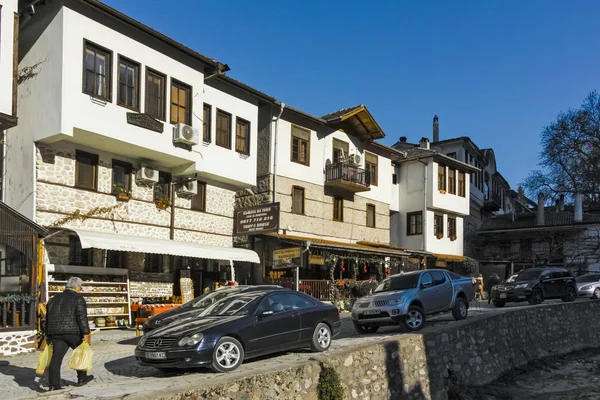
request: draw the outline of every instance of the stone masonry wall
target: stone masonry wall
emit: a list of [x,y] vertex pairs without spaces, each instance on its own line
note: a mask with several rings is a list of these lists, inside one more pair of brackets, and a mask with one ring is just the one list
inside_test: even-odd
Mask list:
[[[450,386],[486,386],[506,372],[547,356],[558,356],[582,349],[600,346],[600,338],[596,333],[600,328],[600,301],[537,306],[462,321],[429,329],[424,334],[404,334],[343,351],[317,354],[310,361],[284,369],[259,372],[251,376],[232,375],[226,384],[197,387],[192,383],[188,386],[153,393],[155,399],[175,400],[184,399],[231,400],[260,399],[264,400],[287,399],[320,400],[317,393],[321,370],[325,367],[332,368],[340,379],[345,398],[366,400],[411,399],[446,400]],[[132,395],[130,400],[141,399],[143,395]]]
[[6,332],[0,333],[0,357],[4,357],[22,353],[35,351],[34,345],[35,335],[35,331],[29,330],[28,331]]
[[[98,191],[92,191],[75,188],[75,145],[62,144],[50,146],[38,146],[37,153],[36,223],[48,225],[78,210],[85,213],[95,207],[112,207],[118,203],[112,192],[112,154],[99,152]],[[233,227],[233,208],[235,200],[235,191],[215,184],[207,184],[206,203],[206,212],[191,211],[191,198],[176,195],[175,236],[176,240],[231,247]],[[153,191],[151,185],[138,185],[133,178],[131,200],[123,203],[114,213],[114,225],[109,214],[92,218],[82,223],[76,221],[64,227],[78,227],[109,232],[117,232],[125,234],[169,239],[170,209],[164,210],[158,209],[153,202]]]
[[[284,177],[277,176],[277,186],[276,201],[280,203],[280,227],[285,230],[291,227],[289,234],[304,234],[308,233],[330,238],[341,238],[347,240],[376,242],[389,244],[389,204],[371,200],[357,194],[344,200],[343,222],[333,221],[333,196],[327,195],[324,186]],[[272,201],[272,175],[266,175],[258,178],[256,187],[248,190],[238,192],[236,196],[236,207],[243,208],[267,203]],[[305,188],[305,215],[299,215],[291,213],[292,201],[292,186],[299,186]],[[366,209],[367,203],[376,204],[376,221],[375,228],[366,227]]]

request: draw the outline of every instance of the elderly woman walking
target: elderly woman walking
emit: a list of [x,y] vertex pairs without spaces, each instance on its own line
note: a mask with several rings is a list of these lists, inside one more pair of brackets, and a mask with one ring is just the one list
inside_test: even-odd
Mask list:
[[[51,298],[47,306],[47,331],[48,341],[53,345],[53,351],[49,369],[49,390],[61,390],[61,380],[60,371],[63,359],[69,348],[75,349],[84,341],[91,343],[90,329],[88,324],[87,307],[84,298],[79,294],[82,289],[82,279],[73,276],[67,282],[65,291]],[[93,375],[87,375],[87,371],[77,371],[78,385],[84,385],[93,380]]]

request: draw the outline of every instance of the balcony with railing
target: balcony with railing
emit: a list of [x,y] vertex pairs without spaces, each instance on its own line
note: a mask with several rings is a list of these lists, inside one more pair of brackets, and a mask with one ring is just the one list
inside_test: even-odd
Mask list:
[[360,192],[370,191],[370,181],[368,171],[353,165],[345,163],[334,163],[326,166],[326,175],[325,184],[326,186],[340,189],[350,191],[355,193]]
[[502,202],[501,197],[499,194],[495,193],[489,193],[491,194],[486,194],[484,198],[484,209],[487,211],[498,211],[502,206]]

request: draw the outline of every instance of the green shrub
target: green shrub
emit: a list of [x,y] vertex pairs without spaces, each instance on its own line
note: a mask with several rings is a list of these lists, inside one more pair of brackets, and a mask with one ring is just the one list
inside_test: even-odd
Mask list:
[[319,376],[319,381],[317,386],[318,400],[344,400],[344,392],[338,375],[333,368],[321,365],[321,370]]

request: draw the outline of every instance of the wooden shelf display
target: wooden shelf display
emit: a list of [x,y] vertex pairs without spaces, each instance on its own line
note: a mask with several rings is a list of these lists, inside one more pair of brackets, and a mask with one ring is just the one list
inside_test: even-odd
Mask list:
[[124,327],[131,325],[129,283],[127,269],[104,268],[61,265],[46,265],[46,301],[56,294],[64,292],[67,276],[79,276],[84,282],[80,293],[87,302],[90,329],[111,329]]

